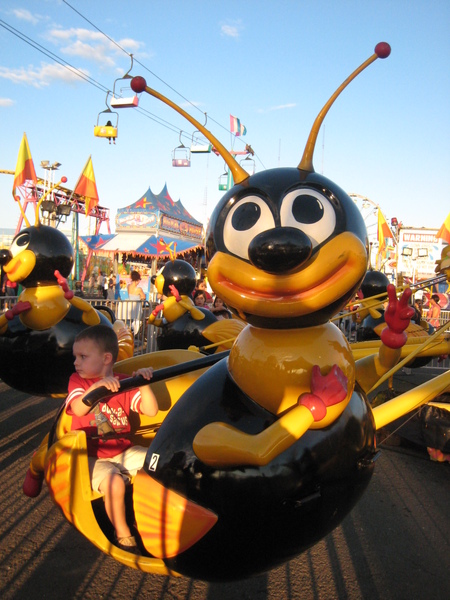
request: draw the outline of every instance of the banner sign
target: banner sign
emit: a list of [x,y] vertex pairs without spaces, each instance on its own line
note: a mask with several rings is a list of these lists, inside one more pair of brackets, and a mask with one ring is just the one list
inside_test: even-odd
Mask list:
[[164,230],[177,233],[181,235],[186,236],[200,240],[202,239],[202,225],[196,225],[184,222],[164,214],[161,214],[160,230]]

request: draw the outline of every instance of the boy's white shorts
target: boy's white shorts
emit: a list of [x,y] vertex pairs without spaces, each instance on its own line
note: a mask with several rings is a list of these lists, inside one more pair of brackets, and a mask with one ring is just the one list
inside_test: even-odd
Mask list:
[[126,449],[122,454],[109,458],[102,458],[88,457],[90,477],[93,490],[99,492],[99,488],[103,480],[110,474],[117,473],[121,475],[126,483],[143,467],[147,451],[147,448],[137,445]]

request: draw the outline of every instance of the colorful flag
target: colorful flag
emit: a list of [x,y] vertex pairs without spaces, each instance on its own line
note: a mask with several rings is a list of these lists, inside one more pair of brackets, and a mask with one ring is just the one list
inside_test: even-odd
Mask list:
[[93,208],[95,208],[99,203],[99,199],[91,157],[90,156],[74,189],[74,193],[75,193],[85,198],[85,212],[87,217]]
[[436,235],[436,238],[441,239],[442,239],[447,242],[450,243],[450,212]]
[[15,191],[17,187],[22,186],[28,180],[33,181],[36,185],[37,179],[30,151],[26,134],[24,133],[19,151],[16,167],[12,193],[14,198],[16,199]]
[[235,134],[237,136],[246,135],[247,131],[245,126],[242,124],[238,118],[231,115],[230,116],[230,132]]
[[379,248],[378,252],[381,253],[383,252],[387,243],[386,238],[394,239],[394,236],[389,227],[380,209],[378,207],[378,233],[377,237],[379,244]]

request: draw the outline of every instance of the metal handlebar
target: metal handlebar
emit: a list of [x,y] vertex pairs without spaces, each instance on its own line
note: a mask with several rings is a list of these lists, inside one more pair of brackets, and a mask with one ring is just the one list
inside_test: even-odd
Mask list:
[[104,398],[109,397],[127,390],[140,387],[184,374],[211,366],[228,356],[230,351],[226,350],[217,354],[207,356],[156,370],[153,375],[150,381],[141,376],[131,377],[120,381],[120,388],[118,392],[114,392],[103,386],[96,389],[88,393],[83,399],[83,403],[91,408]]

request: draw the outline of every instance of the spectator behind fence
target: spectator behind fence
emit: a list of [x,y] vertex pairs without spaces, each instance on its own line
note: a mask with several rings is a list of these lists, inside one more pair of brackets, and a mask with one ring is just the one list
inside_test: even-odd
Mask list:
[[217,295],[214,299],[211,309],[212,312],[215,313],[224,309],[227,309],[227,307],[223,300],[219,297]]
[[436,328],[440,328],[440,316],[441,308],[439,304],[439,294],[433,294],[430,299],[430,307],[428,311],[427,319],[429,324]]
[[15,282],[10,281],[10,280],[6,274],[3,281],[2,290],[2,291],[5,296],[12,297],[16,297],[17,293],[18,284]]
[[144,291],[139,287],[139,283],[141,279],[139,272],[135,270],[131,272],[131,280],[130,284],[128,284],[127,288],[128,292],[128,296],[130,300],[145,300],[146,298]]
[[196,290],[200,290],[204,292],[206,308],[210,308],[213,302],[213,299],[207,288],[207,284],[205,279],[201,278],[198,282],[196,288]]
[[77,281],[76,280],[75,285],[74,295],[79,297],[84,298],[85,296],[85,295],[82,288],[82,283],[81,281]]
[[135,270],[131,272],[131,283],[127,287],[129,300],[134,300],[135,302],[130,303],[129,307],[130,309],[129,316],[132,322],[132,330],[136,336],[140,330],[142,314],[142,301],[147,300],[144,291],[138,286],[141,279],[139,272]]
[[204,291],[200,289],[196,289],[193,294],[193,299],[195,306],[200,307],[202,307],[206,309],[210,309],[206,303],[206,295]]

